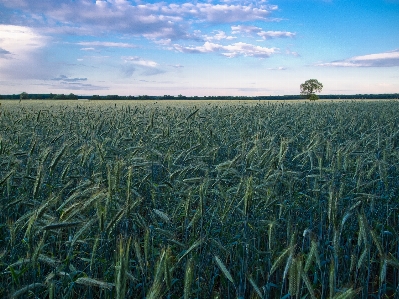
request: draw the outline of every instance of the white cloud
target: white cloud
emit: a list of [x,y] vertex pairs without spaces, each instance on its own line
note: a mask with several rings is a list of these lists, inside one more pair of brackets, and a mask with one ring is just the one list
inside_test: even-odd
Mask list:
[[374,61],[385,60],[398,59],[399,57],[399,49],[396,50],[388,52],[375,54],[371,54],[367,55],[354,57],[354,60],[365,61]]
[[245,34],[249,35],[256,34],[264,39],[275,38],[279,38],[294,37],[295,33],[287,31],[266,31],[262,30],[262,28],[254,26],[244,25],[237,25],[235,26],[231,26],[232,34]]
[[361,56],[357,56],[347,59],[343,60],[339,60],[327,63],[319,63],[315,66],[338,67],[392,67],[399,66],[399,49],[395,50],[381,53],[371,54]]
[[268,70],[277,70],[280,71],[285,70],[288,68],[282,67],[278,67],[274,68],[268,68]]
[[[267,5],[261,1],[258,5],[249,2],[245,4],[214,4],[210,2],[206,3],[193,3],[189,2],[168,4],[164,2],[148,3],[135,2],[121,0],[93,1],[84,0],[36,1],[25,0],[13,1],[0,0],[7,7],[21,10],[35,22],[48,32],[54,31],[56,32],[63,31],[70,34],[74,33],[97,34],[105,33],[110,31],[135,35],[141,35],[151,39],[157,38],[164,39],[187,39],[191,37],[188,32],[192,23],[199,23],[208,22],[216,24],[235,22],[242,22],[259,20],[270,21],[269,16],[278,7],[274,5]],[[45,16],[38,21],[36,15]],[[48,27],[44,26],[47,21]]]
[[295,35],[295,33],[284,31],[261,31],[256,34],[264,39],[273,38],[279,38],[294,37]]
[[240,34],[244,33],[249,34],[256,33],[262,31],[262,28],[254,26],[244,25],[237,25],[235,26],[231,26],[232,34]]
[[38,34],[32,29],[28,27],[9,25],[0,25],[0,48],[7,54],[11,54],[13,58],[20,59],[25,55],[31,52],[39,49],[45,46],[47,42],[47,38]]
[[108,32],[113,32],[126,33],[136,35],[141,35],[146,34],[163,36],[167,38],[184,36],[185,32],[180,23],[182,19],[173,15],[166,15],[161,12],[161,8],[166,5],[164,3],[144,4],[134,4],[129,1],[110,0],[108,1],[96,1],[80,0],[40,1],[21,0],[17,1],[7,1],[5,5],[13,9],[21,9],[27,16],[35,14],[45,15],[48,25],[57,24],[57,26],[52,26],[54,31],[58,32],[63,30],[67,30],[69,34],[77,33],[78,34],[84,33],[92,35],[96,35]]
[[202,20],[206,20],[213,23],[227,23],[240,21],[241,22],[259,20],[266,20],[267,16],[271,13],[267,6],[262,5],[258,7],[254,7],[251,5],[239,5],[217,4],[216,5],[209,3],[198,3],[196,4],[186,3],[182,5],[185,13],[196,17]]
[[222,54],[228,57],[234,57],[240,55],[248,56],[252,57],[265,58],[270,57],[270,55],[277,53],[278,49],[276,48],[268,48],[245,43],[241,42],[226,46],[222,47],[228,51],[223,53]]
[[32,28],[22,26],[6,25],[0,25],[0,77],[11,79],[46,78],[48,73],[51,73],[51,69],[48,69],[49,66],[46,60],[46,53],[43,51],[49,42],[49,38],[38,33]]
[[180,52],[185,53],[207,53],[216,52],[222,48],[223,46],[221,45],[209,42],[205,42],[204,45],[200,46],[187,47],[176,44],[174,44],[174,49],[175,49]]
[[125,56],[127,57],[122,57],[125,63],[122,67],[122,73],[123,73],[125,77],[131,77],[138,67],[141,71],[141,75],[148,76],[150,76],[160,74],[165,72],[165,71],[159,68],[159,64],[156,62],[151,60],[147,60],[137,56]]
[[180,52],[187,53],[208,53],[219,52],[223,55],[230,58],[242,55],[243,56],[255,57],[262,58],[266,58],[273,54],[277,53],[279,49],[275,48],[269,48],[263,47],[241,42],[236,43],[229,45],[223,45],[210,42],[206,41],[202,46],[187,47],[176,44],[174,45],[174,49]]
[[162,39],[158,40],[154,40],[155,43],[161,45],[165,46],[169,46],[171,43],[171,39]]
[[159,64],[155,62],[150,60],[146,60],[140,57],[136,56],[129,56],[127,57],[123,57],[124,61],[133,64],[141,66],[150,67],[157,67],[158,65]]
[[107,42],[94,41],[90,42],[79,42],[76,44],[84,46],[88,46],[90,48],[82,48],[85,49],[95,49],[92,47],[108,47],[127,48],[137,48],[137,46],[133,44],[126,43],[112,42]]
[[236,37],[232,36],[227,36],[225,32],[220,30],[217,30],[213,32],[215,34],[212,36],[205,35],[204,38],[204,39],[209,41],[216,40],[224,40],[222,39],[229,40],[236,39]]

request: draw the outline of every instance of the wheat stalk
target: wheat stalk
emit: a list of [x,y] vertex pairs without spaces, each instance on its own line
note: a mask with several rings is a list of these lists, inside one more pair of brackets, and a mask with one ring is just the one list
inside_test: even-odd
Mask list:
[[234,281],[230,273],[224,264],[218,256],[214,256],[216,262],[219,268],[230,282],[234,285],[235,285]]
[[111,289],[116,286],[114,285],[116,284],[100,281],[99,280],[87,277],[79,277],[75,282],[75,283],[91,287],[97,287],[105,289]]
[[17,298],[23,295],[31,290],[33,290],[37,288],[45,288],[46,286],[44,284],[40,283],[33,283],[31,284],[30,284],[21,288],[13,293],[11,296],[11,298]]

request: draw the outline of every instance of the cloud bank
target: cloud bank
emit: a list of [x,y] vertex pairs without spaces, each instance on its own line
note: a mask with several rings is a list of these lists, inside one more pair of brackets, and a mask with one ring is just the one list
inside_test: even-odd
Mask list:
[[270,55],[277,53],[279,49],[275,48],[269,48],[263,47],[241,42],[230,44],[232,45],[223,45],[210,42],[206,42],[201,46],[186,47],[176,44],[174,45],[174,49],[180,52],[185,53],[210,53],[217,52],[224,56],[231,58],[242,55],[243,56],[253,57],[264,58],[270,57]]
[[137,48],[137,45],[127,43],[113,42],[104,42],[97,41],[93,41],[89,42],[78,42],[77,44],[79,45],[89,47],[83,49],[95,49],[92,47],[106,47],[125,48]]
[[326,63],[322,63],[316,64],[316,66],[331,67],[392,67],[399,66],[399,49],[395,50],[381,53],[371,54],[360,56],[356,56],[348,59],[335,61]]
[[52,79],[50,80],[64,82],[66,83],[67,82],[78,82],[87,81],[87,78],[70,78],[65,75],[59,75],[61,76]]
[[232,34],[245,34],[250,35],[255,34],[263,38],[263,39],[278,38],[287,38],[287,37],[291,38],[295,36],[296,34],[292,32],[284,31],[264,31],[262,28],[254,26],[242,25],[238,25],[234,26],[231,26]]
[[156,62],[151,60],[147,60],[141,57],[135,56],[129,56],[127,57],[122,57],[125,63],[122,67],[122,71],[126,78],[127,77],[131,77],[138,67],[141,71],[141,75],[148,76],[150,76],[160,74],[166,72],[160,68],[159,69],[159,64]]
[[[276,5],[232,4],[193,3],[189,2],[181,3],[167,3],[163,2],[149,3],[132,2],[123,0],[92,1],[82,0],[39,1],[21,0],[16,1],[0,0],[1,4],[11,9],[18,9],[31,16],[36,16],[36,25],[43,27],[51,25],[48,29],[51,33],[57,31],[81,34],[85,33],[98,34],[106,32],[114,32],[142,36],[149,38],[169,38],[174,40],[190,38],[189,29],[192,23],[201,23],[206,22],[214,24],[224,24],[234,22],[244,22],[261,20],[266,22],[271,12],[278,9]],[[7,21],[12,22],[11,18]]]
[[41,79],[48,78],[49,70],[45,68],[49,67],[46,61],[46,54],[43,50],[50,40],[48,37],[42,35],[31,28],[23,26],[5,25],[0,25],[0,78],[3,76],[8,79],[23,79],[36,78]]

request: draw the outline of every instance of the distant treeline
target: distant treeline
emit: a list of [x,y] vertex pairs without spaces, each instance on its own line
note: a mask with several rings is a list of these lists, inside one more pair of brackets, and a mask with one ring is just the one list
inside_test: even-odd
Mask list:
[[[84,96],[71,93],[67,95],[63,94],[35,94],[21,93],[23,94],[0,95],[0,99],[24,100],[25,99],[50,100],[76,100],[80,99],[95,100],[294,100],[301,99],[300,95],[254,96],[256,97],[236,96],[194,96],[190,97],[181,95],[175,96],[170,95],[156,96],[141,95],[137,96],[101,95]],[[344,95],[319,95],[319,99],[332,99],[330,100],[339,99],[399,99],[399,93],[392,94],[366,94]]]

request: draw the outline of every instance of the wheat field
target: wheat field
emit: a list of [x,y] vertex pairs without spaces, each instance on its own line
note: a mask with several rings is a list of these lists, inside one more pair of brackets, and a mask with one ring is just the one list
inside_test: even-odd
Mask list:
[[332,298],[399,298],[399,101],[242,102],[141,102],[41,101],[3,101],[0,107],[0,297],[11,298]]

